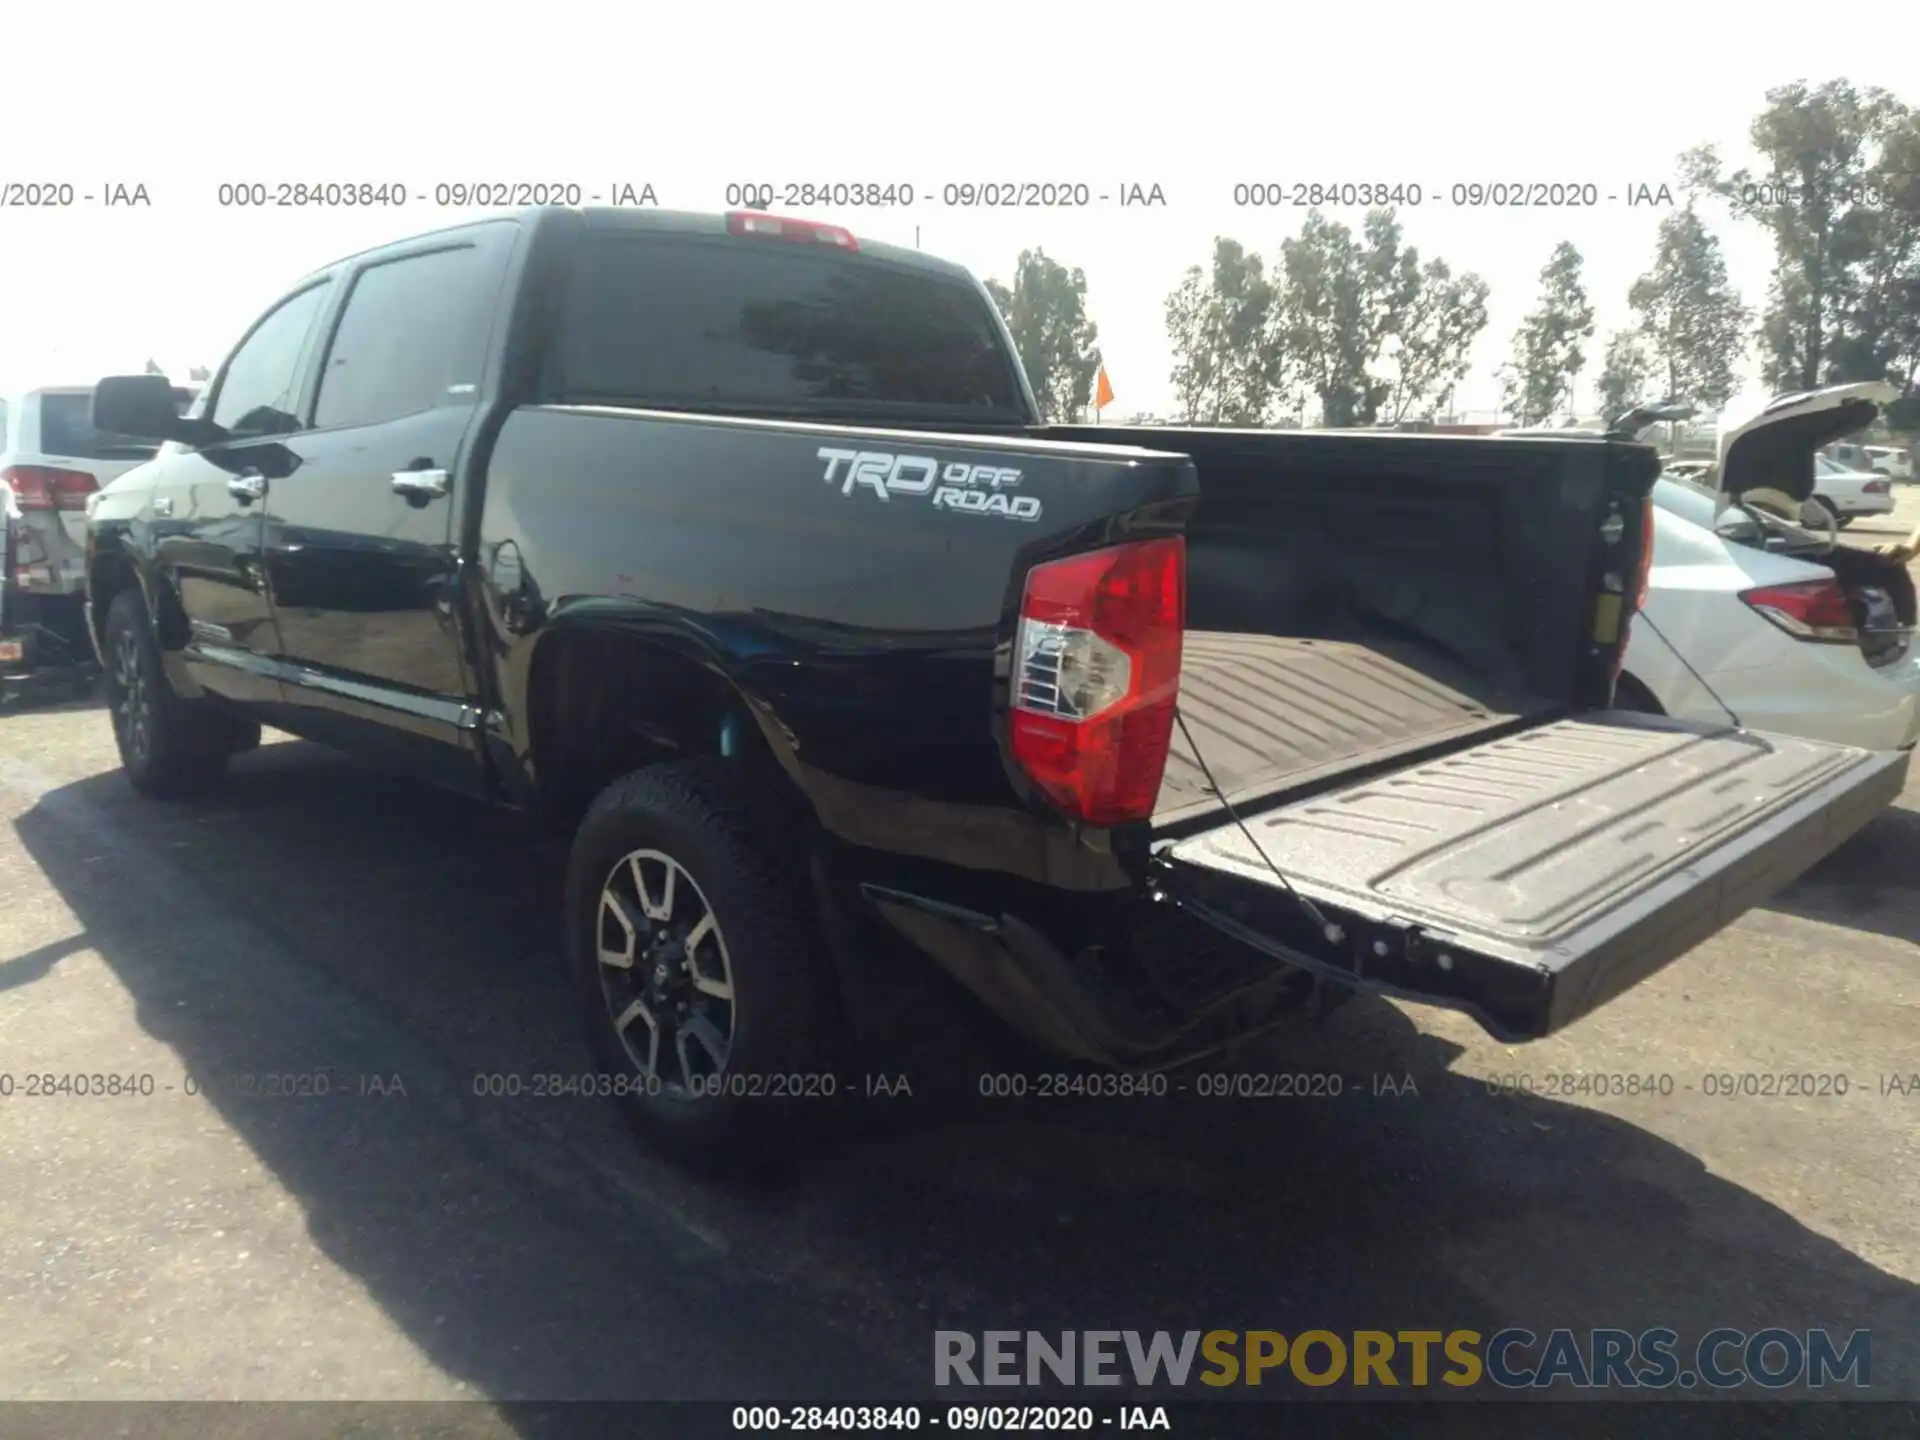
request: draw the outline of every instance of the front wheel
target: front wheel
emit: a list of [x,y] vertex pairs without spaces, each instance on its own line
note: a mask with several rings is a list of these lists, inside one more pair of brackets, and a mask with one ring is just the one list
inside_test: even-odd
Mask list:
[[611,784],[593,804],[573,843],[567,887],[568,959],[590,1046],[629,1118],[651,1144],[711,1172],[742,1175],[785,1159],[851,1082],[835,1069],[841,1026],[833,978],[791,835],[734,761],[694,760],[644,769]]
[[143,598],[135,589],[122,590],[109,607],[105,629],[106,666],[104,680],[117,747],[129,782],[141,793],[160,798],[178,798],[198,793],[217,781],[229,754],[234,725],[228,715],[185,700],[174,692],[164,672]]

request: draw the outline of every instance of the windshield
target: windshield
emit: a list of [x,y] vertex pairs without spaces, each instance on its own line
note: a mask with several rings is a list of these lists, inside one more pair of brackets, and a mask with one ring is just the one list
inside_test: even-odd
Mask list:
[[[1654,503],[1667,511],[1704,528],[1711,529],[1716,527],[1715,511],[1718,497],[1716,493],[1684,477],[1668,478],[1663,476],[1655,482],[1652,494]],[[1731,512],[1733,520],[1741,520],[1737,512]]]

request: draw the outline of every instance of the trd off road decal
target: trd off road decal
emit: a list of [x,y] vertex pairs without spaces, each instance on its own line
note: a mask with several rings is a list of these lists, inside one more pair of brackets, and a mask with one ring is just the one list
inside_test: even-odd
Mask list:
[[1020,521],[1037,521],[1043,510],[1039,499],[1029,495],[1011,495],[1005,492],[1021,483],[1022,471],[996,465],[954,461],[943,463],[931,457],[822,447],[817,457],[825,462],[824,480],[830,484],[840,481],[842,495],[851,496],[857,488],[869,488],[884,502],[895,496],[930,496],[933,507],[965,513],[993,515]]

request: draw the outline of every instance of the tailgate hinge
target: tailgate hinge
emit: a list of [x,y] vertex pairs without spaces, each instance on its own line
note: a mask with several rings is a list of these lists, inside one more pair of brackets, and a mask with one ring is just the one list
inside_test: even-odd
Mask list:
[[1457,943],[1454,936],[1432,930],[1401,917],[1389,916],[1373,926],[1370,940],[1365,934],[1358,938],[1355,948],[1355,975],[1365,975],[1368,960],[1391,958],[1396,954],[1410,966],[1431,966],[1443,971],[1451,971],[1454,964],[1453,948]]

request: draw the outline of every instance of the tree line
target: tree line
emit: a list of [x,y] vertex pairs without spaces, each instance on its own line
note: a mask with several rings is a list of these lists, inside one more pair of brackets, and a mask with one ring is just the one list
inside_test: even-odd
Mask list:
[[[1920,364],[1920,112],[1881,90],[1835,80],[1812,88],[1802,81],[1770,90],[1749,132],[1759,164],[1728,171],[1712,147],[1696,147],[1679,157],[1680,204],[1661,224],[1650,263],[1625,294],[1633,319],[1601,343],[1594,389],[1604,419],[1656,397],[1716,411],[1738,390],[1740,367],[1757,346],[1762,383],[1779,392],[1864,380],[1891,380],[1902,396],[1887,417],[1896,428],[1920,427],[1920,400],[1912,392]],[[1297,235],[1282,241],[1274,264],[1233,237],[1216,236],[1207,263],[1190,266],[1164,302],[1177,422],[1201,425],[1365,425],[1434,419],[1447,410],[1487,322],[1488,282],[1408,244],[1394,209],[1368,210],[1357,229],[1312,210]],[[1036,249],[1021,253],[1011,285],[988,280],[1046,416],[1063,421],[1085,412],[1102,358],[1081,272]],[[1561,240],[1541,266],[1536,300],[1512,335],[1509,360],[1498,371],[1503,413],[1524,426],[1572,419],[1594,346],[1595,316],[1577,247]],[[1752,308],[1731,283],[1713,218],[1764,228],[1775,258],[1766,296]]]

